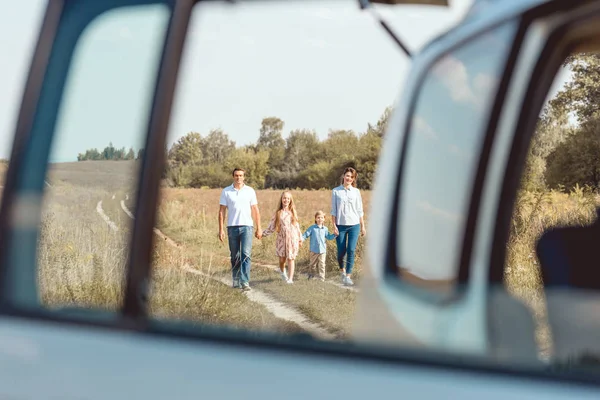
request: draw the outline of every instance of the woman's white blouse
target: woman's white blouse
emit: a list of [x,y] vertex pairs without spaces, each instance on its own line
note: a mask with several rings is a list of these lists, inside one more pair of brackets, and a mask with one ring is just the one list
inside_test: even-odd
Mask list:
[[331,215],[336,216],[336,225],[355,225],[360,223],[360,219],[363,215],[363,205],[360,190],[352,186],[347,189],[346,190],[342,184],[332,190],[331,209]]

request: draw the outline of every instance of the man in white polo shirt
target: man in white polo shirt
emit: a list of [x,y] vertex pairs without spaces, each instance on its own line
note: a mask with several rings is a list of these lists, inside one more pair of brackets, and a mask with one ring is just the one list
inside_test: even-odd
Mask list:
[[257,228],[255,235],[259,240],[262,236],[262,231],[260,223],[260,216],[256,194],[254,189],[244,184],[245,172],[242,168],[235,168],[232,173],[234,180],[233,184],[223,189],[220,198],[219,221],[219,240],[223,243],[225,234],[223,226],[225,213],[228,212],[227,227],[228,240],[231,257],[233,287],[245,290],[250,290],[249,282],[250,276],[252,239],[253,235],[253,221]]

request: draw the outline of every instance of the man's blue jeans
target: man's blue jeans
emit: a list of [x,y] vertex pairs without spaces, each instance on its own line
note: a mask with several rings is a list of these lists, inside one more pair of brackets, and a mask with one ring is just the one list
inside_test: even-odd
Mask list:
[[[345,269],[346,274],[351,275],[354,264],[355,252],[360,232],[360,223],[355,225],[339,225],[337,226],[339,233],[336,239],[337,249],[337,256],[339,267],[341,270]],[[344,269],[344,256],[346,256],[346,263]]]
[[253,231],[253,226],[230,226],[227,228],[228,232],[228,240],[230,251],[232,270],[232,276],[234,281],[239,280],[240,284],[248,283],[250,278],[251,251],[252,247]]

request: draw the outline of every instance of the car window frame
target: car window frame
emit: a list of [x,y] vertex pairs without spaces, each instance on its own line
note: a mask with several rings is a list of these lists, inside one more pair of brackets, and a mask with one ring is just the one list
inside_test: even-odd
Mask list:
[[[418,76],[418,82],[411,98],[406,120],[402,130],[402,136],[398,167],[394,184],[394,199],[392,203],[394,207],[390,215],[391,222],[389,226],[385,268],[383,277],[386,283],[392,286],[392,290],[404,291],[426,303],[445,305],[458,301],[464,294],[469,284],[471,259],[477,221],[477,215],[480,205],[485,178],[488,166],[492,143],[510,81],[524,37],[527,27],[520,16],[508,16],[505,18],[471,32],[469,36],[448,47],[431,59]],[[399,215],[401,204],[401,197],[400,193],[405,175],[405,164],[408,139],[411,133],[412,121],[423,84],[431,72],[433,66],[445,56],[477,40],[480,35],[493,31],[512,22],[516,25],[511,44],[511,48],[507,53],[502,69],[501,78],[495,91],[494,99],[490,106],[478,156],[477,169],[470,190],[471,195],[467,209],[467,213],[463,234],[463,244],[457,271],[457,283],[450,293],[437,293],[405,283],[399,278],[396,265],[398,252],[396,248],[396,238],[400,226]]]
[[[0,315],[29,315],[35,318],[65,320],[84,324],[122,326],[127,330],[143,323],[142,318],[146,311],[144,304],[146,286],[144,283],[151,269],[139,261],[151,257],[153,233],[147,224],[154,224],[156,199],[159,188],[159,179],[152,178],[162,173],[165,134],[174,92],[174,82],[187,26],[184,22],[192,5],[190,1],[162,0],[134,0],[97,3],[92,11],[88,8],[81,14],[85,1],[58,1],[48,2],[29,68],[16,126],[0,212]],[[56,133],[58,114],[77,46],[87,27],[104,13],[124,7],[145,4],[163,4],[169,11],[155,76],[152,80],[152,98],[148,105],[149,115],[146,128],[144,157],[137,178],[137,191],[154,202],[140,202],[134,211],[135,215],[144,215],[148,218],[136,218],[128,242],[130,255],[126,268],[125,298],[117,313],[91,309],[86,313],[51,311],[39,307],[38,288],[35,277],[39,269],[35,251],[24,258],[21,254],[14,263],[10,252],[15,250],[15,235],[27,235],[27,248],[37,241],[40,233],[39,226],[15,227],[15,218],[21,218],[24,212],[39,213],[45,186],[44,179],[49,167],[48,160]],[[16,265],[28,267],[30,289],[25,300],[12,286],[11,274]],[[24,167],[35,170],[37,181],[24,181]],[[31,163],[31,150],[37,145],[36,151],[46,157]],[[51,122],[35,135],[35,125],[40,123],[40,117]],[[23,205],[23,194],[37,197],[37,203]],[[33,144],[37,136],[45,141],[40,145],[40,140]],[[58,85],[58,90],[51,88]],[[37,244],[32,247],[37,251]]]
[[492,246],[489,263],[490,267],[489,284],[502,286],[506,260],[506,247],[510,234],[510,225],[515,205],[521,177],[525,166],[527,151],[533,136],[540,111],[553,82],[563,61],[581,41],[585,41],[591,35],[600,39],[600,29],[594,34],[590,34],[582,38],[569,38],[566,33],[575,31],[589,19],[594,20],[600,18],[600,6],[589,3],[581,4],[569,10],[569,2],[556,2],[534,9],[524,15],[529,24],[536,20],[546,17],[552,13],[567,11],[570,15],[567,20],[553,27],[547,39],[535,64],[532,75],[525,92],[523,99],[523,105],[516,122],[508,157],[507,166],[501,182],[500,196],[498,204],[496,223],[493,228]]

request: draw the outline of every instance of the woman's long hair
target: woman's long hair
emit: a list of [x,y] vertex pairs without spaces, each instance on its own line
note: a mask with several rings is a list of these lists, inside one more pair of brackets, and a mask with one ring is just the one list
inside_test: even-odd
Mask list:
[[347,172],[351,172],[353,177],[353,181],[351,185],[354,187],[357,187],[357,178],[358,174],[356,170],[352,167],[346,167],[343,172],[340,179],[341,181],[341,185],[345,184],[344,183],[344,177]]
[[291,212],[292,216],[292,224],[296,223],[298,222],[297,213],[293,199],[293,197],[290,191],[284,191],[281,195],[278,207],[276,211],[275,224],[275,228],[276,232],[280,232],[280,216],[281,212],[284,208],[282,200],[284,195],[289,192],[290,198],[290,203],[288,207]]

